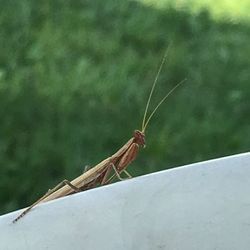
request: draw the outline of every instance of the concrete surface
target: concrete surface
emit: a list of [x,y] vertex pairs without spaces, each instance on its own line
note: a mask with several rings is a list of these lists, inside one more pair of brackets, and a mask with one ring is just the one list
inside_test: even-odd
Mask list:
[[250,249],[250,153],[246,153],[228,157],[197,163],[136,178],[100,188],[87,191],[38,206],[14,225],[10,222],[21,212],[19,211],[4,215],[0,217],[0,250],[85,250],[133,250],[197,250],[215,249],[222,250],[245,250]]

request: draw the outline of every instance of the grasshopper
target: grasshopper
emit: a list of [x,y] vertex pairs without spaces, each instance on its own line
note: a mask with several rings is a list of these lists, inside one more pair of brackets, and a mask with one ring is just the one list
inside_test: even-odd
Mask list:
[[135,130],[131,139],[126,143],[115,153],[111,156],[105,159],[98,164],[82,174],[78,177],[71,181],[64,180],[52,189],[48,190],[48,192],[38,200],[22,212],[18,217],[13,220],[13,224],[25,215],[35,206],[40,203],[46,202],[78,192],[93,188],[99,185],[104,185],[110,183],[115,176],[117,176],[119,180],[123,180],[120,175],[124,172],[131,179],[131,175],[126,171],[127,166],[131,164],[136,158],[140,147],[145,147],[145,132],[148,124],[157,110],[161,105],[174,90],[183,83],[186,79],[183,80],[176,85],[165,95],[154,109],[151,114],[147,117],[148,110],[153,93],[161,71],[164,64],[167,56],[167,51],[163,58],[157,73],[150,92],[144,113],[141,130]]

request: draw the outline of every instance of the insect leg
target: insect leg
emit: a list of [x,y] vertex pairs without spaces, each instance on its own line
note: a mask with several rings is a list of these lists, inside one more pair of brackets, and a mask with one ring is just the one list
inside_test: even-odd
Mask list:
[[79,188],[73,185],[70,181],[66,180],[64,180],[61,182],[65,185],[67,185],[72,188],[75,192],[79,192],[82,191],[81,188]]
[[56,186],[52,189],[49,189],[45,195],[44,195],[38,200],[25,210],[15,219],[14,218],[13,223],[17,222],[17,221],[25,215],[35,206],[41,202],[50,195],[65,185],[67,185],[71,187],[75,192],[78,192],[82,190],[78,188],[73,185],[67,180],[64,180],[61,182]]
[[101,184],[106,184],[110,183],[115,176],[117,176],[118,179],[122,181],[123,180],[124,180],[128,179],[133,178],[126,170],[121,171],[123,172],[129,177],[127,178],[122,178],[118,171],[117,170],[114,164],[112,164],[114,163],[110,164],[112,168],[113,168],[115,173],[107,180],[103,183]]
[[120,181],[121,179],[121,181],[125,179],[121,177],[114,164],[112,162],[110,165],[113,169],[115,173],[115,174]]
[[92,166],[86,165],[85,166],[83,172],[84,173],[88,171],[91,167]]
[[133,178],[129,173],[128,171],[124,169],[122,172],[123,172],[127,175],[129,179],[132,178]]

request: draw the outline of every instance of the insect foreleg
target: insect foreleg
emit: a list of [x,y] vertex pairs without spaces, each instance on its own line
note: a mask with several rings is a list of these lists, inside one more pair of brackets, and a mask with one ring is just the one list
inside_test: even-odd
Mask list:
[[136,143],[133,143],[124,154],[121,158],[118,164],[117,163],[117,168],[116,168],[119,173],[123,172],[126,168],[136,157],[138,153],[139,147],[140,146]]

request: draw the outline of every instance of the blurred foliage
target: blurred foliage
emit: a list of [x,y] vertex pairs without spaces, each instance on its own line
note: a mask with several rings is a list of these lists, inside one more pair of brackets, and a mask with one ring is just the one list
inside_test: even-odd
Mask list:
[[175,91],[154,117],[147,130],[147,147],[141,151],[136,161],[129,167],[129,171],[135,176],[180,165],[237,153],[249,150],[250,132],[249,104],[250,96],[250,58],[250,30],[247,22],[230,22],[226,19],[214,20],[205,8],[194,14],[184,8],[177,8],[168,4],[163,8],[155,8],[142,2],[109,0],[61,1],[1,0],[0,21],[0,169],[0,208],[1,214],[29,204],[62,179],[72,179],[81,173],[86,165],[94,165],[114,152],[130,138],[134,129],[141,128],[142,117],[150,89],[161,60],[168,45],[172,42],[167,64],[162,71],[152,103],[151,110],[166,92],[181,80],[187,77],[189,81]]
[[149,6],[152,6],[156,8],[166,8],[167,4],[178,9],[185,9],[192,13],[197,13],[204,9],[208,11],[212,18],[218,20],[225,19],[233,21],[250,21],[250,15],[249,11],[250,5],[250,0],[241,0],[240,2],[232,0],[216,0],[218,1],[210,0],[166,0],[136,0],[143,3]]

